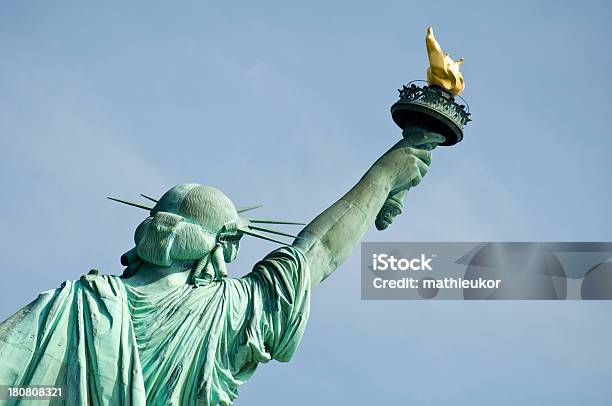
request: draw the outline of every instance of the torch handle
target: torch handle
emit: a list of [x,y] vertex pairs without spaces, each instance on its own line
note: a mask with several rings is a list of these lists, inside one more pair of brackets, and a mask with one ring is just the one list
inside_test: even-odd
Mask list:
[[386,229],[392,222],[394,218],[398,215],[402,213],[403,209],[403,201],[405,196],[409,189],[405,189],[388,196],[388,197],[382,208],[380,210],[376,218],[375,223],[376,228],[381,231]]

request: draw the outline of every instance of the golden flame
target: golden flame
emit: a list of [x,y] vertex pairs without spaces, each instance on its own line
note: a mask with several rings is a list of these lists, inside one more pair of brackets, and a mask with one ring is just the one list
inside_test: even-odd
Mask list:
[[439,86],[445,89],[455,96],[460,94],[464,89],[465,86],[463,77],[460,71],[460,64],[463,63],[463,57],[455,62],[448,54],[444,54],[439,44],[434,36],[432,27],[428,27],[426,38],[426,44],[430,66],[427,71],[427,80],[430,84]]

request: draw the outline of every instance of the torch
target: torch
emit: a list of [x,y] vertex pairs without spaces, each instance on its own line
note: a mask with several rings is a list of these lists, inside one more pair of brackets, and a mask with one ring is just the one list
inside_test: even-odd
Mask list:
[[[402,135],[413,148],[431,150],[438,146],[451,146],[463,140],[463,128],[470,120],[469,106],[459,95],[464,90],[464,81],[459,68],[464,58],[455,61],[447,54],[443,53],[440,46],[434,36],[432,27],[428,27],[426,37],[426,44],[430,66],[427,71],[427,83],[422,86],[416,85],[417,81],[413,81],[399,89],[399,100],[391,106],[391,113],[393,120],[402,130]],[[403,205],[403,199],[408,190],[404,190],[389,196],[377,216],[375,223],[377,230],[385,230],[392,222],[394,217],[402,213]],[[466,104],[457,104],[456,96]]]

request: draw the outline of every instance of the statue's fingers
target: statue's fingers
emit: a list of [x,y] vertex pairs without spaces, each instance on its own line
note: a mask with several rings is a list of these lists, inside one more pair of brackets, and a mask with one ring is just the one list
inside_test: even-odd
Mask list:
[[424,162],[421,160],[416,160],[416,165],[418,169],[420,175],[423,177],[427,174],[429,166]]
[[427,165],[431,164],[431,154],[429,151],[421,149],[415,148],[409,148],[409,152],[417,158],[418,158],[417,161],[421,161]]
[[415,172],[412,178],[411,179],[411,187],[417,186],[422,180],[422,176],[419,171],[415,171]]

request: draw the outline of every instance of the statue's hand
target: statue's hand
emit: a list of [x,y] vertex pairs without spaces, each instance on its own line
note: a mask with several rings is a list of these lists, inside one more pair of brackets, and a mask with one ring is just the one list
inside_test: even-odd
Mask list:
[[391,188],[390,196],[402,191],[418,185],[427,172],[429,164],[431,163],[431,154],[428,150],[413,147],[411,140],[403,139],[397,143],[376,162],[375,167],[380,168],[383,174]]
[[409,128],[404,131],[404,138],[396,144],[386,153],[380,159],[377,163],[390,172],[391,179],[391,191],[376,218],[375,224],[378,230],[384,230],[391,224],[396,216],[402,213],[404,197],[408,189],[419,184],[426,173],[431,162],[431,155],[429,151],[433,149],[440,143],[444,142],[444,137],[436,133],[427,132],[416,128]]

